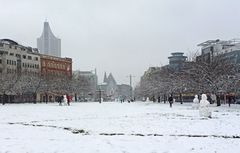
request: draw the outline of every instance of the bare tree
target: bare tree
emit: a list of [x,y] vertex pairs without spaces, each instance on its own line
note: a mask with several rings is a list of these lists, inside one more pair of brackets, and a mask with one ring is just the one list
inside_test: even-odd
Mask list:
[[91,77],[90,79],[88,76],[79,75],[77,74],[73,74],[72,81],[72,86],[74,91],[77,96],[79,96],[84,99],[87,98],[91,98],[89,97],[93,98],[95,95],[96,89],[94,88],[93,87],[90,81]]
[[219,56],[212,59],[211,62],[206,61],[202,59],[201,59],[191,64],[191,68],[185,72],[188,76],[189,80],[195,88],[196,89],[200,92],[215,92],[215,93],[220,90],[226,89],[226,87],[230,82],[227,81],[230,75],[231,76],[235,76],[237,72],[236,65],[237,64],[235,64],[229,60],[221,56]]

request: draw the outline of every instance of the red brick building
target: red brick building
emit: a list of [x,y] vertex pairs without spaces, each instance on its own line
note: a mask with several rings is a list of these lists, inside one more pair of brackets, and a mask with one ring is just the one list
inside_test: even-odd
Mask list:
[[67,77],[71,78],[72,76],[72,59],[70,58],[62,58],[53,56],[45,55],[40,55],[41,67],[41,75],[42,73],[44,77],[45,76]]

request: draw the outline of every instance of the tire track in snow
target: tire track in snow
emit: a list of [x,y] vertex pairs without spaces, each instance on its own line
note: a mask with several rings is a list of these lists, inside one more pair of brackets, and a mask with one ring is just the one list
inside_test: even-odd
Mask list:
[[[231,136],[227,135],[206,135],[188,134],[172,134],[168,135],[160,134],[146,134],[136,133],[132,134],[118,133],[100,133],[97,135],[106,136],[133,136],[148,137],[152,136],[157,137],[183,137],[200,138],[216,138],[233,139],[240,139],[240,135],[235,135]],[[82,129],[78,129],[69,127],[62,127],[51,125],[35,124],[31,123],[19,122],[15,122],[17,123],[10,122],[9,125],[17,125],[15,124],[26,126],[40,127],[44,127],[60,129],[72,132],[74,134],[91,135],[90,133]]]

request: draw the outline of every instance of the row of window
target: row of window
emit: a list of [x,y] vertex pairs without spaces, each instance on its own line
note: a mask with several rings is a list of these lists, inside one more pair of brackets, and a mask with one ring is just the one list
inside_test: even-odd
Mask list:
[[[66,69],[66,65],[65,64],[61,64],[57,63],[59,64],[55,63],[47,63],[47,67],[50,68],[60,69],[65,70]],[[43,63],[43,67],[45,67],[46,66],[44,62]]]
[[[20,73],[24,74],[28,74],[39,75],[39,73],[35,71],[23,71]],[[17,73],[17,69],[7,69],[7,73]],[[2,73],[2,71],[4,70],[0,69],[0,73]]]
[[[22,58],[25,59],[32,60],[32,56],[22,55]],[[40,59],[38,57],[34,57],[34,60],[37,61]],[[21,58],[21,55],[19,54],[15,54],[15,56]],[[11,53],[10,51],[9,56],[14,56],[14,53]]]
[[[22,67],[27,68],[32,68],[39,69],[39,65],[38,64],[26,63],[22,63]],[[17,65],[16,61],[11,60],[7,60],[7,64],[10,65],[15,65],[16,66]]]
[[22,63],[22,67],[27,68],[32,68],[39,69],[39,65],[37,64],[26,63]]
[[10,65],[16,65],[16,61],[11,60],[7,60],[7,64]]
[[43,72],[49,74],[53,76],[65,76],[66,74],[67,73],[63,71],[49,70],[46,72],[46,70],[42,70],[45,71]]
[[7,73],[16,73],[18,71],[15,69],[7,69]]
[[27,49],[25,48],[20,47],[16,46],[8,45],[11,50],[12,48],[16,50],[19,48],[21,51],[27,51]]

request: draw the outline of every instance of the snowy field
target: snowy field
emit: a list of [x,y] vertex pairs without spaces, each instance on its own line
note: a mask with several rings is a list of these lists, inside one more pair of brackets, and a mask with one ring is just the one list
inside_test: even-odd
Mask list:
[[193,110],[190,104],[174,104],[172,109],[166,104],[137,102],[131,103],[126,103],[111,102],[107,103],[71,103],[71,106],[60,106],[56,103],[46,104],[8,104],[0,106],[0,153],[193,153],[240,153],[240,105],[233,105],[230,108],[225,105],[218,107],[211,107],[213,114],[213,119],[206,119],[200,118],[198,110]]

